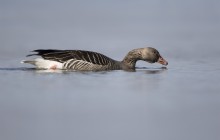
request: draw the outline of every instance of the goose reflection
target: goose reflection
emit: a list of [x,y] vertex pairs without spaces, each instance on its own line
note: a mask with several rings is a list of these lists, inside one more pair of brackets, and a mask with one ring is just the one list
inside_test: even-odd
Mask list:
[[141,71],[145,71],[146,74],[159,74],[164,72],[168,70],[167,67],[154,68],[144,67],[137,67],[136,70]]

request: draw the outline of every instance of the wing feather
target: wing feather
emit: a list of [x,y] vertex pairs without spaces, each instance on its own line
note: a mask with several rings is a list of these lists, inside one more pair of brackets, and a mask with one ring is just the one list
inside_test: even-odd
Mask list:
[[27,56],[38,55],[42,57],[47,60],[51,60],[56,61],[63,63],[68,61],[69,60],[83,60],[79,62],[81,62],[84,61],[90,63],[98,65],[107,65],[115,60],[112,59],[102,54],[94,52],[89,51],[77,50],[46,50],[38,49],[40,50],[36,50],[32,51],[38,53],[36,54],[32,54]]

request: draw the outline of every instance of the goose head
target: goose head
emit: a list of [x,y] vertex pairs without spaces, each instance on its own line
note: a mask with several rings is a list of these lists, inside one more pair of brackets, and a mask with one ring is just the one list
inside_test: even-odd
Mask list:
[[147,62],[152,63],[156,63],[156,62],[166,66],[167,64],[168,66],[168,63],[160,54],[156,49],[151,47],[149,47],[141,49],[141,59]]
[[156,62],[166,66],[167,64],[168,66],[168,63],[160,54],[155,48],[149,47],[145,47],[147,48],[141,48],[135,49],[129,52],[125,57],[122,62],[122,69],[135,69],[136,62],[139,60],[141,60],[151,63],[156,63]]

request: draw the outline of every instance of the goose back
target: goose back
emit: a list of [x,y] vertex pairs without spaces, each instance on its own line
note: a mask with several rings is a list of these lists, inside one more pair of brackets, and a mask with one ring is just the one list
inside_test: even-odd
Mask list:
[[36,50],[32,51],[37,53],[36,54],[32,54],[27,56],[38,55],[47,60],[55,61],[63,63],[63,68],[65,69],[84,70],[107,70],[120,69],[120,65],[119,62],[112,59],[102,54],[96,52],[79,50],[55,50],[47,49],[49,50],[38,49],[40,50]]

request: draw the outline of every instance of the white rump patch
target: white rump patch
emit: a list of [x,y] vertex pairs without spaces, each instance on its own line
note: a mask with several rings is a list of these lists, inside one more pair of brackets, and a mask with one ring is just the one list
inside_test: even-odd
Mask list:
[[61,63],[56,61],[46,60],[41,58],[37,58],[33,60],[25,60],[20,62],[23,63],[28,63],[34,65],[38,68],[41,69],[62,69],[63,67],[63,63]]

